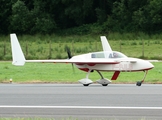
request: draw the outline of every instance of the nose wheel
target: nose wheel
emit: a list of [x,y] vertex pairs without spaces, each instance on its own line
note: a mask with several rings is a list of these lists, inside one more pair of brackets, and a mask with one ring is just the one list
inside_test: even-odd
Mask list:
[[143,72],[145,72],[145,73],[142,81],[138,81],[136,84],[136,86],[141,86],[145,79],[148,71],[147,70]]
[[142,85],[142,81],[138,81],[136,84],[136,86],[141,86]]

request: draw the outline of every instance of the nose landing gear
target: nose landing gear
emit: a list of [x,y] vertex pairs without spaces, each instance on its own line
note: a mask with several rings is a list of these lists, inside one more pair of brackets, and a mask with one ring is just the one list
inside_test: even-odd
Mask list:
[[145,79],[148,72],[147,70],[144,71],[145,73],[142,81],[138,81],[136,84],[136,86],[141,86]]

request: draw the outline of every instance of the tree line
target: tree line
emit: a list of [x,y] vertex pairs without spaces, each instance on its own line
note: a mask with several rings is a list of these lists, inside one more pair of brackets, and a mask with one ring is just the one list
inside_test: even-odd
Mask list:
[[90,32],[99,33],[118,32],[122,33],[127,32],[143,32],[148,34],[157,33],[162,33],[162,0],[102,0],[1,0],[0,3],[0,34],[8,34],[12,32],[23,34],[34,34],[41,33],[46,34],[59,33],[63,33],[63,31],[67,31],[73,33],[92,33]]

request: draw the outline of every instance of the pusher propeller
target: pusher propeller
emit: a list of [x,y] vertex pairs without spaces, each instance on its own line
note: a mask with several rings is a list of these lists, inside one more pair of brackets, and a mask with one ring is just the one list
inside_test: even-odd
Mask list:
[[[68,46],[66,46],[66,50],[68,55],[68,59],[71,59],[72,57],[70,49]],[[73,62],[72,64],[72,68],[74,73],[75,73],[74,68]]]

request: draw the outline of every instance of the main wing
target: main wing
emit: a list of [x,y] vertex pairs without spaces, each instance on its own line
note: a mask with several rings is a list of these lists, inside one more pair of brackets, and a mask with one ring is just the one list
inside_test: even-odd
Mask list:
[[12,55],[13,60],[12,64],[18,66],[22,66],[26,63],[24,62],[34,62],[49,63],[68,63],[83,64],[93,64],[91,63],[100,64],[118,64],[119,62],[114,60],[104,59],[96,59],[98,58],[92,59],[72,59],[74,58],[68,59],[63,59],[47,60],[26,60],[21,48],[20,44],[17,38],[16,34],[10,34],[11,41]]
[[111,60],[97,59],[84,59],[86,60],[78,59],[52,59],[54,60],[50,59],[52,60],[25,60],[25,62],[34,62],[49,63],[68,63],[83,64],[116,64],[121,63],[119,61]]

